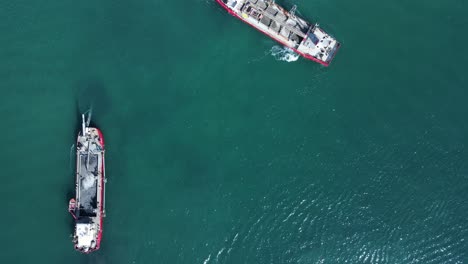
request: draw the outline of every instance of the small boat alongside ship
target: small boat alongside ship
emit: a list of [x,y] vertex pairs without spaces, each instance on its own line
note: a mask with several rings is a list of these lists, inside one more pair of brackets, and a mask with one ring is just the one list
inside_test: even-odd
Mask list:
[[89,119],[85,123],[85,118],[82,114],[82,131],[80,131],[77,138],[76,157],[76,184],[75,182],[76,191],[75,198],[70,199],[68,209],[75,221],[73,239],[75,249],[83,253],[89,253],[98,250],[101,244],[103,227],[103,219],[105,216],[105,188],[106,180],[105,176],[104,141],[103,135],[99,129],[93,127],[89,127]]
[[341,45],[335,38],[328,34],[316,24],[312,24],[301,18],[295,15],[296,7],[295,5],[289,12],[274,2],[274,0],[215,0],[232,15],[255,28],[286,47],[291,49],[305,58],[312,60],[326,66],[330,64]]

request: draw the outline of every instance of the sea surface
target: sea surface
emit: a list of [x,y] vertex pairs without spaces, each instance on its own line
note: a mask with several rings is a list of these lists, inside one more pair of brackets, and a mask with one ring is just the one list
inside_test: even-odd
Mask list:
[[[57,1],[5,0],[0,3],[0,164],[1,199],[0,263],[69,264],[240,263],[468,263],[468,2],[464,0],[403,0],[385,1],[363,0],[276,0],[286,7],[298,6],[298,14],[320,25],[342,42],[342,47],[329,68],[295,56],[268,38],[229,15],[213,0],[145,0]],[[89,256],[75,252],[71,240],[73,220],[67,211],[68,201],[74,194],[74,144],[80,124],[80,114],[92,108],[92,123],[103,131],[106,143],[107,203],[102,248]]]

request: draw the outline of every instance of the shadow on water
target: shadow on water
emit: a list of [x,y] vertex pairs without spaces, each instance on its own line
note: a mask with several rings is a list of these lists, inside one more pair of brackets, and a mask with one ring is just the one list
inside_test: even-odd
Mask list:
[[[76,108],[75,108],[77,112],[76,117],[78,119],[77,126],[80,127],[81,123],[81,114],[85,113],[91,109],[95,118],[97,113],[99,117],[105,116],[108,112],[111,106],[111,105],[107,90],[105,86],[102,81],[95,77],[92,77],[78,81],[75,88],[76,92]],[[91,120],[91,126],[96,125],[92,122],[96,122],[96,118]]]
[[[67,179],[65,189],[65,194],[64,201],[66,202],[65,206],[68,211],[68,203],[71,198],[75,197],[75,190],[74,188],[75,184],[76,156],[76,147],[75,143],[77,134],[81,127],[75,119],[73,133],[70,137],[70,142],[71,144],[69,152],[69,169],[67,173]],[[72,238],[71,237],[74,231],[74,222],[72,216],[68,213],[69,217],[67,221],[70,237],[70,242]]]
[[[76,163],[76,147],[75,143],[77,134],[80,129],[80,126],[76,117],[74,117],[73,122],[74,127],[73,128],[73,133],[69,137],[70,146],[69,153],[69,163],[68,170],[66,174],[66,179],[64,189],[64,209],[68,211],[68,203],[71,198],[75,197],[75,190],[74,188]],[[67,218],[68,233],[70,236],[70,246],[72,247],[71,241],[72,239],[72,235],[74,231],[74,224],[73,217],[67,212]],[[75,107],[76,111],[78,111],[78,105],[76,100]],[[77,116],[79,115],[75,114]]]

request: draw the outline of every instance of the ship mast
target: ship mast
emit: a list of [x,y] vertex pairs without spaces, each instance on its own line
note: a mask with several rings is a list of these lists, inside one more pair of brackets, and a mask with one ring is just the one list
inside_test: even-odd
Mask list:
[[86,167],[87,171],[89,171],[89,167],[90,153],[90,142],[88,139],[87,154]]
[[[88,137],[87,132],[87,122],[85,120],[85,116],[86,115],[82,114],[82,129],[83,137]],[[89,166],[90,150],[90,142],[87,138],[87,144],[88,142],[87,149],[87,157],[86,164],[86,168],[87,170]],[[88,122],[89,124],[89,119]]]
[[82,135],[85,136],[86,132],[85,117],[83,113],[82,115]]

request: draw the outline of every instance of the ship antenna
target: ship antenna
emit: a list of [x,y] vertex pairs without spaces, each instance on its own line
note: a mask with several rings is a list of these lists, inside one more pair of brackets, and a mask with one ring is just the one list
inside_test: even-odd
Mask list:
[[90,140],[88,140],[88,144],[87,149],[88,153],[87,153],[86,168],[88,170],[89,170],[89,166],[90,152]]

